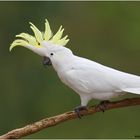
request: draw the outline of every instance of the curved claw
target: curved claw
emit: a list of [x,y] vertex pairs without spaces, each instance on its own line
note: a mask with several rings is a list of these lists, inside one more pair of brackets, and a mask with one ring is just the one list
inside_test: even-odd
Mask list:
[[107,108],[107,104],[111,101],[105,100],[103,101],[102,101],[95,107],[99,108],[102,112],[106,112],[105,111]]
[[87,107],[85,106],[79,106],[74,109],[74,110],[80,120],[82,118],[82,114],[81,116],[80,111],[85,110],[87,110]]

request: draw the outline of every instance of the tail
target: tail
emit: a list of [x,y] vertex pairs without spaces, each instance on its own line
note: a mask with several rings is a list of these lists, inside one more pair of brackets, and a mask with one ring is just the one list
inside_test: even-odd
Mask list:
[[126,89],[122,89],[122,91],[127,92],[133,93],[136,94],[140,94],[140,88],[124,88]]

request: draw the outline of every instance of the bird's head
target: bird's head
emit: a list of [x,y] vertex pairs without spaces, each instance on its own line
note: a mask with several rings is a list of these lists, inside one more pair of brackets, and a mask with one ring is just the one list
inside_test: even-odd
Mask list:
[[46,19],[45,26],[45,32],[41,32],[34,24],[30,23],[31,26],[30,26],[34,33],[34,36],[30,35],[26,33],[22,33],[18,35],[15,36],[21,39],[17,39],[14,41],[13,42],[10,47],[10,52],[14,47],[18,46],[22,46],[31,50],[39,55],[43,57],[43,64],[46,65],[50,65],[54,63],[54,66],[58,61],[62,60],[61,61],[65,59],[65,56],[72,54],[71,50],[63,46],[65,46],[68,42],[70,40],[66,38],[68,37],[66,34],[66,36],[62,38],[62,37],[64,30],[61,25],[55,36],[53,35],[48,21]]

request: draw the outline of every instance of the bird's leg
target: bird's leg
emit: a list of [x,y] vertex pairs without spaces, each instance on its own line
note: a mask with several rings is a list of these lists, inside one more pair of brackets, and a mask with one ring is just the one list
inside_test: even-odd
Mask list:
[[81,119],[82,115],[81,116],[80,111],[85,110],[87,110],[87,106],[79,106],[74,109],[74,110],[78,117],[79,118]]
[[103,100],[105,101],[101,101],[96,107],[98,107],[102,112],[106,112],[105,111],[107,108],[107,103],[111,102],[108,100]]
[[91,98],[89,96],[82,94],[80,96],[81,102],[81,106],[76,107],[74,110],[78,117],[79,118],[81,119],[82,115],[81,116],[80,111],[85,110],[89,110],[87,108],[87,104],[88,102]]

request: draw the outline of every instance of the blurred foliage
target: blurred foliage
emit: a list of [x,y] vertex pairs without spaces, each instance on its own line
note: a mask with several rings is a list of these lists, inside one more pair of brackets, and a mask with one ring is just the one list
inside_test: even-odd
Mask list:
[[[21,127],[27,124],[41,119],[47,117],[62,113],[72,109],[80,104],[80,97],[73,91],[61,83],[53,68],[44,68],[42,65],[42,58],[39,56],[24,48],[21,47],[14,49],[10,54],[8,50],[10,43],[15,39],[15,35],[21,32],[25,32],[32,33],[28,23],[30,21],[32,22],[43,31],[45,18],[48,19],[54,32],[57,30],[60,25],[63,25],[65,29],[65,34],[69,34],[70,41],[67,46],[71,48],[75,54],[91,59],[108,66],[127,72],[133,73],[139,75],[140,73],[140,23],[140,2],[0,2],[0,65],[0,108],[1,112],[0,117],[0,135],[12,129]],[[135,135],[140,135],[140,109],[138,105],[137,107],[121,108],[123,109],[112,110],[85,117],[80,120],[69,121],[54,127],[49,128],[27,137],[25,138],[134,138]],[[92,105],[99,102],[94,100],[89,103]]]

